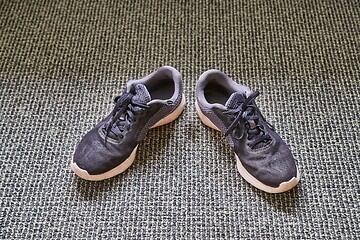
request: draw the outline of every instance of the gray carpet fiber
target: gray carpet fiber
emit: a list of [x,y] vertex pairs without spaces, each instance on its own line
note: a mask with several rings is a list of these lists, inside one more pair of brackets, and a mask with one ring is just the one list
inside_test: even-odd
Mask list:
[[[0,0],[0,238],[5,239],[357,239],[360,235],[360,188],[360,139],[359,135],[360,87],[359,45],[360,37],[360,9],[358,1],[226,1],[210,0],[188,1],[145,1],[139,0],[125,1],[10,1]],[[267,194],[252,187],[237,172],[234,154],[219,133],[202,125],[196,115],[194,104],[194,88],[200,73],[212,68],[220,69],[237,81],[261,92],[257,100],[260,109],[291,148],[302,173],[301,183],[294,189],[283,194]],[[184,79],[187,107],[179,119],[167,125],[152,129],[140,145],[134,164],[123,174],[105,181],[90,182],[79,179],[68,168],[76,144],[87,131],[112,109],[113,98],[120,93],[128,80],[143,77],[163,65],[172,65],[180,71]]]

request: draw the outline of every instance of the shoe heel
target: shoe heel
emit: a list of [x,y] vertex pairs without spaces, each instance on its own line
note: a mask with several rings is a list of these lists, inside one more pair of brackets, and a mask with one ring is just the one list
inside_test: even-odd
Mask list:
[[177,119],[183,111],[186,105],[185,95],[183,93],[182,98],[182,99],[180,103],[176,109],[170,114],[157,122],[156,124],[149,128],[153,128],[167,124]]
[[210,119],[205,116],[202,112],[199,106],[198,105],[197,101],[195,101],[195,105],[197,113],[202,123],[209,127],[214,129],[218,131],[222,131],[217,127],[216,128],[215,124],[212,123]]

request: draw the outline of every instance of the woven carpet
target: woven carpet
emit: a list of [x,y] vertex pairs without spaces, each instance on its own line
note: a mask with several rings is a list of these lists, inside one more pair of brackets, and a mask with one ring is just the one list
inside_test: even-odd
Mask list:
[[[5,239],[357,239],[360,235],[360,139],[359,135],[360,87],[359,45],[360,35],[360,7],[357,1],[219,1],[215,0],[191,1],[144,1],[140,0],[124,1],[0,1],[0,238]],[[268,194],[253,187],[244,180],[237,171],[235,157],[227,143],[221,140],[221,134],[202,125],[196,115],[194,104],[194,88],[200,73],[212,68],[221,69],[236,81],[261,92],[257,102],[264,115],[290,147],[302,173],[301,181],[295,189],[281,194]],[[163,65],[172,65],[180,71],[184,79],[187,107],[179,119],[170,124],[152,129],[140,145],[134,164],[124,173],[108,180],[97,182],[82,181],[71,172],[69,165],[75,146],[82,136],[113,108],[113,97],[120,93],[128,80],[143,77]]]

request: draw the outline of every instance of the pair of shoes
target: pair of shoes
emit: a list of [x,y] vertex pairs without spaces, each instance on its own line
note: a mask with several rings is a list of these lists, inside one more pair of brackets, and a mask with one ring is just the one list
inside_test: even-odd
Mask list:
[[[290,190],[299,182],[300,175],[290,150],[275,131],[273,126],[267,122],[256,105],[254,100],[260,93],[251,91],[248,87],[237,84],[220,70],[208,70],[201,75],[196,85],[196,99],[195,106],[200,119],[204,124],[214,129],[221,131],[235,153],[238,171],[245,180],[257,188],[270,193],[278,193]],[[174,67],[164,66],[142,79],[129,81],[122,95],[115,98],[115,106],[111,113],[106,117],[84,136],[77,146],[71,164],[71,169],[81,178],[94,181],[107,179],[123,172],[131,165],[134,160],[138,145],[145,137],[149,129],[172,122],[181,114],[186,104],[183,92],[183,85],[182,76]]]

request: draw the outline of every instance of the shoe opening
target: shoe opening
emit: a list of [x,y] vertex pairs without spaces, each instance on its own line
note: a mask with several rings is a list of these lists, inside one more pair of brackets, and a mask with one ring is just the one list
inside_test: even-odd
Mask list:
[[157,99],[161,100],[165,100],[170,99],[173,95],[175,91],[175,85],[173,77],[173,73],[169,70],[167,71],[162,71],[155,75],[145,83],[145,87],[146,86],[148,90],[152,100]]
[[204,92],[205,98],[206,99],[208,103],[212,104],[216,103],[224,105],[228,99],[234,91],[232,89],[224,87],[224,86],[215,82],[211,82],[204,88]]

